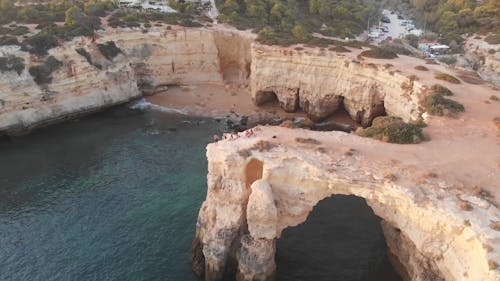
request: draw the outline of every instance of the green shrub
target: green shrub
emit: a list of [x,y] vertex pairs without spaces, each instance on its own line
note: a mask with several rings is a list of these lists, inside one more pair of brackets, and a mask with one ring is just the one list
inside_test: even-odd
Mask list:
[[368,137],[392,143],[408,144],[411,143],[419,143],[426,140],[421,127],[415,124],[405,123],[400,117],[386,116],[381,116],[374,119],[371,127],[363,128],[357,128],[356,132],[359,136]]
[[418,36],[411,34],[409,34],[405,36],[406,41],[407,39],[408,44],[409,44],[415,48],[418,48],[418,44],[419,38]]
[[102,69],[102,65],[93,62],[91,57],[90,53],[89,53],[83,48],[77,48],[79,49],[75,49],[75,51],[86,59],[89,64],[94,66],[99,69]]
[[351,52],[351,51],[343,46],[334,46],[336,47],[332,47],[327,50],[338,52]]
[[404,44],[400,44],[393,42],[387,42],[380,45],[379,48],[398,54],[405,55],[410,55],[413,53],[405,47]]
[[439,73],[435,75],[436,80],[437,79],[442,80],[455,84],[459,84],[461,83],[460,80],[453,76],[445,73]]
[[63,64],[63,63],[52,56],[49,56],[45,61],[43,64],[35,66],[30,67],[29,70],[30,75],[33,77],[35,82],[40,85],[49,84],[52,82],[52,78],[51,74],[56,70],[60,68]]
[[420,65],[413,67],[417,70],[422,71],[428,71],[428,68],[424,66]]
[[0,71],[3,72],[11,71],[15,71],[20,75],[23,71],[25,67],[23,58],[21,58],[13,56],[9,56],[5,57],[0,57]]
[[440,94],[446,96],[453,96],[453,92],[446,87],[439,84],[435,84],[431,87],[431,91],[434,93]]
[[15,36],[19,36],[27,34],[30,32],[28,28],[24,26],[16,26],[14,29],[9,32],[9,34]]
[[440,56],[438,59],[439,61],[449,65],[453,65],[457,62],[457,58],[454,56]]
[[10,36],[1,36],[0,39],[0,46],[5,45],[20,45],[20,44],[16,37]]
[[187,27],[202,27],[203,25],[197,22],[195,22],[190,19],[182,19],[179,23],[179,25]]
[[360,55],[361,56],[379,59],[393,59],[398,57],[397,54],[390,50],[383,48],[376,47],[372,47],[372,49],[361,52]]
[[219,20],[228,23],[241,29],[252,29],[258,33],[265,28],[273,30],[274,34],[269,34],[260,37],[259,41],[265,44],[289,45],[298,42],[304,43],[311,34],[315,32],[328,36],[333,36],[343,38],[348,37],[353,38],[366,28],[366,19],[379,17],[382,3],[374,0],[358,1],[336,0],[337,1],[313,0],[304,1],[272,0],[246,1],[242,0],[216,0],[216,4],[220,13]]
[[445,98],[443,94],[439,93],[431,93],[424,98],[421,102],[422,108],[427,112],[432,115],[443,116],[454,116],[459,113],[464,111],[464,106],[457,102],[450,99]]
[[107,59],[111,61],[119,54],[122,53],[122,50],[117,47],[114,41],[109,41],[104,44],[97,44],[99,50],[103,56]]
[[58,42],[57,38],[53,31],[49,28],[43,30],[39,33],[24,40],[22,45],[22,49],[31,53],[41,56],[46,55],[48,50],[57,46]]
[[101,1],[95,2],[91,1],[86,3],[85,2],[84,9],[85,13],[91,16],[105,17],[103,16],[105,16],[107,12],[114,10],[117,8],[116,4],[112,1]]

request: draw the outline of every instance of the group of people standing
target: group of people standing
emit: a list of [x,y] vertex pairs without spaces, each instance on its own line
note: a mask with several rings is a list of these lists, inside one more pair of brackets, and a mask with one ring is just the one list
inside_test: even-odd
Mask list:
[[[223,133],[222,136],[222,140],[232,140],[237,139],[241,137],[250,137],[254,135],[255,133],[254,129],[252,128],[250,129],[248,129],[242,132],[238,132],[234,134],[228,133]],[[219,135],[218,134],[214,134],[213,138],[214,142],[218,142],[220,139]]]

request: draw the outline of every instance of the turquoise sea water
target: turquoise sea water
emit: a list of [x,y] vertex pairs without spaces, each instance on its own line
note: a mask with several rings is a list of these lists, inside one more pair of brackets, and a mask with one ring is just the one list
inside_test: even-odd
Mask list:
[[[188,252],[194,233],[198,210],[206,194],[206,170],[205,145],[211,140],[213,133],[221,130],[221,124],[213,120],[192,118],[159,112],[137,112],[122,107],[79,120],[56,125],[36,131],[29,135],[10,139],[0,139],[0,281],[25,281],[154,280],[185,281],[196,280],[189,268]],[[279,263],[278,279],[285,280],[343,280],[332,278],[331,259],[322,264],[326,279],[309,279],[307,269],[298,276],[292,272],[296,264]],[[362,247],[353,252],[356,259],[370,256],[362,264],[363,268],[377,267],[379,263],[369,264],[376,258],[362,251],[375,251],[380,257],[381,243],[379,237],[362,242],[373,246]],[[289,260],[300,259],[292,252],[278,252],[278,260],[285,255]],[[349,211],[363,215],[367,212],[354,206]],[[353,237],[351,242],[354,248],[360,237]],[[335,235],[329,234],[322,238],[335,239]],[[331,216],[326,211],[319,216]],[[359,268],[350,268],[355,273]],[[378,231],[372,227],[368,231]],[[318,267],[310,267],[314,272]]]

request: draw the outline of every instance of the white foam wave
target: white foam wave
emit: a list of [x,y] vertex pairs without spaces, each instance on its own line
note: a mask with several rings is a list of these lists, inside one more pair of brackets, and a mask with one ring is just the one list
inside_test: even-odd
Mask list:
[[186,109],[182,109],[166,107],[150,103],[146,99],[142,98],[134,102],[129,105],[129,108],[136,110],[155,110],[163,112],[171,113],[175,113],[185,115],[189,115],[187,110]]

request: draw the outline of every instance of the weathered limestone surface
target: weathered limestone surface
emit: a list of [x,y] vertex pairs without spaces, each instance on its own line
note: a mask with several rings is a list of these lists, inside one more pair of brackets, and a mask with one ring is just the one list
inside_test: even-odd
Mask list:
[[[236,32],[199,29],[176,29],[170,30],[157,28],[145,33],[139,30],[102,31],[96,43],[87,38],[78,38],[50,51],[51,55],[63,62],[63,66],[52,74],[52,83],[45,86],[38,86],[28,72],[29,67],[41,63],[35,58],[15,47],[1,47],[0,56],[14,55],[25,59],[26,68],[20,75],[13,71],[0,74],[0,133],[24,130],[129,101],[142,96],[143,92],[152,93],[173,84],[183,84],[194,85],[198,84],[223,83],[223,74],[235,73],[236,77],[227,77],[233,79],[247,79],[250,69],[250,45],[252,37],[240,35]],[[113,41],[123,52],[111,61],[103,57],[96,44]],[[82,47],[90,54],[93,66],[74,50]],[[220,68],[227,69],[227,73]],[[101,70],[96,65],[102,66]]]
[[484,41],[484,37],[479,37],[482,39],[475,39],[476,35],[468,38],[464,46],[465,52],[465,56],[473,65],[477,70],[477,71],[482,78],[495,84],[500,86],[500,45],[492,45]]
[[[490,220],[499,217],[499,211],[495,206],[474,195],[465,195],[461,191],[433,181],[416,180],[413,176],[419,173],[417,168],[405,169],[399,164],[397,179],[384,176],[387,171],[394,172],[393,165],[377,163],[360,155],[352,156],[342,144],[354,141],[353,136],[337,132],[322,133],[271,127],[259,127],[257,137],[218,142],[207,146],[208,169],[208,192],[199,214],[193,256],[203,254],[203,259],[194,260],[194,267],[204,267],[205,280],[219,280],[228,264],[238,264],[237,275],[238,280],[272,280],[274,264],[275,242],[285,228],[295,226],[305,221],[313,208],[320,200],[335,194],[355,195],[364,198],[378,216],[383,219],[383,227],[390,250],[405,280],[431,281],[442,280],[499,281],[500,272],[487,264],[492,261],[498,261],[500,232],[494,230],[489,226]],[[316,144],[300,144],[284,137],[288,135],[312,137],[324,146],[321,151]],[[473,206],[468,211],[460,207],[464,201]],[[277,134],[277,139],[270,137]]]
[[283,108],[288,111],[295,111],[300,107],[314,120],[321,120],[335,112],[342,102],[352,118],[366,125],[370,123],[373,118],[384,114],[384,106],[387,114],[402,117],[405,121],[418,120],[421,113],[418,107],[420,96],[424,91],[423,85],[403,75],[376,65],[361,62],[333,52],[311,51],[300,51],[289,49],[281,49],[256,44],[252,49],[252,60],[251,85],[252,97],[257,104],[262,102],[261,95],[270,92],[274,92]]

